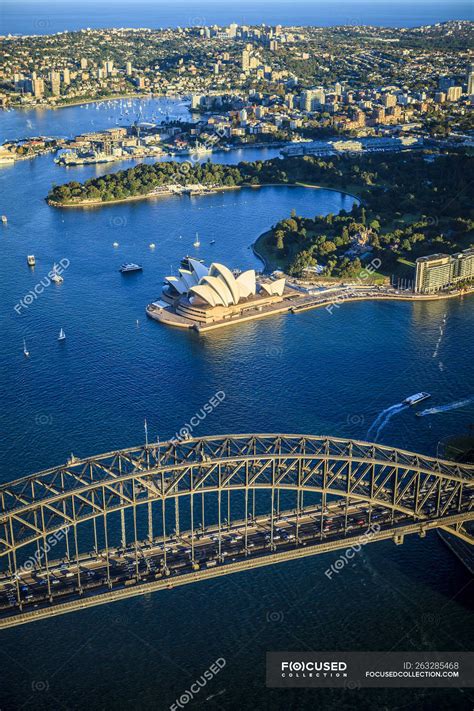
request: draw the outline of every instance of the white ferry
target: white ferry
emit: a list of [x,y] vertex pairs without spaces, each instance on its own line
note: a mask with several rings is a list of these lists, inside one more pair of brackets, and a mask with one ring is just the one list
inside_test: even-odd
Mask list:
[[431,394],[424,392],[420,392],[406,398],[402,403],[410,406],[413,406],[421,402],[422,402],[431,397]]

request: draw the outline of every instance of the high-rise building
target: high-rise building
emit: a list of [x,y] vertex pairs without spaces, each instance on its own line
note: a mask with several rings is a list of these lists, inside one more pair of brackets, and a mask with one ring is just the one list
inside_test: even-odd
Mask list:
[[336,82],[335,85],[335,92],[336,96],[341,96],[342,94],[342,85],[338,82]]
[[51,70],[50,76],[51,88],[51,92],[53,96],[59,96],[61,89],[61,76],[59,71],[55,70]]
[[88,60],[85,58],[81,58],[80,61],[80,68],[83,70],[87,68],[88,64]]
[[204,98],[204,96],[200,94],[193,94],[191,97],[191,110],[195,109],[193,110],[199,109],[203,102]]
[[470,281],[474,279],[474,247],[453,255],[441,254],[436,254],[418,258],[416,262],[415,292],[428,294],[434,293],[459,282]]
[[43,96],[44,92],[44,80],[41,78],[34,77],[31,82],[32,88],[32,92],[35,98],[40,98]]
[[238,25],[235,23],[231,23],[227,31],[228,36],[232,38],[235,38],[237,34]]
[[63,81],[65,85],[69,85],[71,81],[70,72],[71,71],[67,68],[66,68],[64,69],[63,70]]
[[242,57],[241,62],[243,71],[248,71],[250,67],[250,63],[251,55],[252,48],[251,45],[247,45],[242,52]]
[[460,86],[452,86],[448,88],[447,93],[447,100],[450,101],[458,101],[462,94],[462,87]]
[[454,255],[453,256],[454,263],[453,272],[454,281],[459,281],[472,280],[474,277],[474,248],[470,248]]
[[383,97],[383,105],[385,108],[389,108],[395,106],[397,103],[397,98],[394,94],[386,93]]
[[105,72],[107,76],[113,73],[114,64],[113,60],[108,60],[104,62],[104,66]]
[[305,111],[309,112],[317,110],[321,108],[325,103],[325,92],[323,87],[316,87],[309,90],[302,91],[301,98],[300,108]]
[[448,255],[440,253],[418,258],[416,262],[415,293],[433,293],[449,285],[452,281],[453,271],[451,257]]
[[472,95],[474,95],[474,64],[471,64],[468,69],[467,78],[467,94],[471,96]]
[[125,67],[125,71],[127,76],[131,76],[132,74],[132,63],[129,61],[127,61]]
[[376,107],[374,110],[373,114],[374,120],[378,123],[383,123],[385,119],[386,115],[386,112],[384,107]]
[[24,75],[21,73],[15,72],[13,78],[15,90],[15,91],[20,92],[24,91],[25,89],[25,82]]

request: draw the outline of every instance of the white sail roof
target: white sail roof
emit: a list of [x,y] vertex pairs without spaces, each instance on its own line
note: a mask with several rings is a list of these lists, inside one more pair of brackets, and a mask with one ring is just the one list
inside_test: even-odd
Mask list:
[[176,289],[178,293],[182,294],[186,293],[188,289],[187,285],[183,281],[183,280],[174,276],[168,276],[163,280]]
[[195,272],[189,270],[183,269],[178,269],[182,279],[189,289],[193,286],[198,284],[199,280]]
[[238,286],[239,292],[241,298],[247,298],[248,296],[255,295],[256,291],[256,276],[254,270],[248,270],[243,272],[237,277],[236,282]]
[[224,282],[220,279],[214,276],[206,276],[201,280],[200,284],[206,284],[212,289],[216,292],[221,303],[226,306],[230,305],[234,303],[232,294],[230,290]]
[[283,294],[285,286],[285,278],[282,278],[275,281],[262,283],[260,285],[261,290],[265,292],[266,294],[271,295],[277,295],[281,296]]
[[192,304],[194,302],[193,295],[198,296],[202,300],[212,306],[223,305],[219,297],[216,293],[210,286],[206,285],[196,285],[191,288],[189,292],[191,299]]
[[230,291],[232,295],[232,299],[234,304],[238,303],[240,296],[239,289],[237,284],[235,278],[230,270],[226,266],[219,263],[212,263],[209,272],[210,276],[215,276],[222,280],[226,285]]
[[192,271],[194,271],[197,276],[198,280],[202,279],[203,277],[208,275],[209,271],[209,267],[208,267],[199,261],[188,257],[188,262],[190,267]]
[[[191,301],[196,297],[212,306],[229,306],[238,304],[240,300],[255,295],[257,290],[256,275],[254,270],[247,270],[235,277],[229,268],[220,263],[213,263],[208,267],[197,260],[192,258],[187,258],[188,269],[183,268],[179,270],[180,277],[166,277],[165,282],[175,289],[181,295],[188,294]],[[282,279],[261,285],[261,290],[268,295],[283,294],[286,279]]]

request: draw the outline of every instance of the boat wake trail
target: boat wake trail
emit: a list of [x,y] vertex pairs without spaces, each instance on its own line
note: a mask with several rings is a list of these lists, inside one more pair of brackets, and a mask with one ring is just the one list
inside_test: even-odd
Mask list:
[[367,433],[367,438],[369,441],[375,431],[375,435],[372,439],[376,442],[379,436],[392,417],[408,407],[405,403],[398,403],[386,409],[379,414],[370,427]]
[[440,335],[436,344],[435,349],[432,355],[433,358],[436,358],[438,355],[439,349],[444,333],[444,326],[446,323],[447,318],[447,314],[445,313],[443,317],[443,325],[439,327],[439,329]]
[[423,416],[441,413],[447,412],[456,409],[469,405],[474,403],[474,396],[473,396],[447,404],[436,407],[428,408],[420,412],[418,416]]

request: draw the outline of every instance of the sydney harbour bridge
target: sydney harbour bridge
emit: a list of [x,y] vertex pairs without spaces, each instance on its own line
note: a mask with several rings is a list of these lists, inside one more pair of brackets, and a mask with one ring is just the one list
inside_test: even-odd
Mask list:
[[248,569],[388,539],[399,545],[409,533],[424,537],[431,529],[442,528],[473,544],[464,524],[474,519],[474,466],[446,461],[382,445],[340,438],[283,434],[248,434],[214,436],[150,444],[82,459],[71,457],[66,464],[0,485],[0,628],[9,627],[54,615]]

